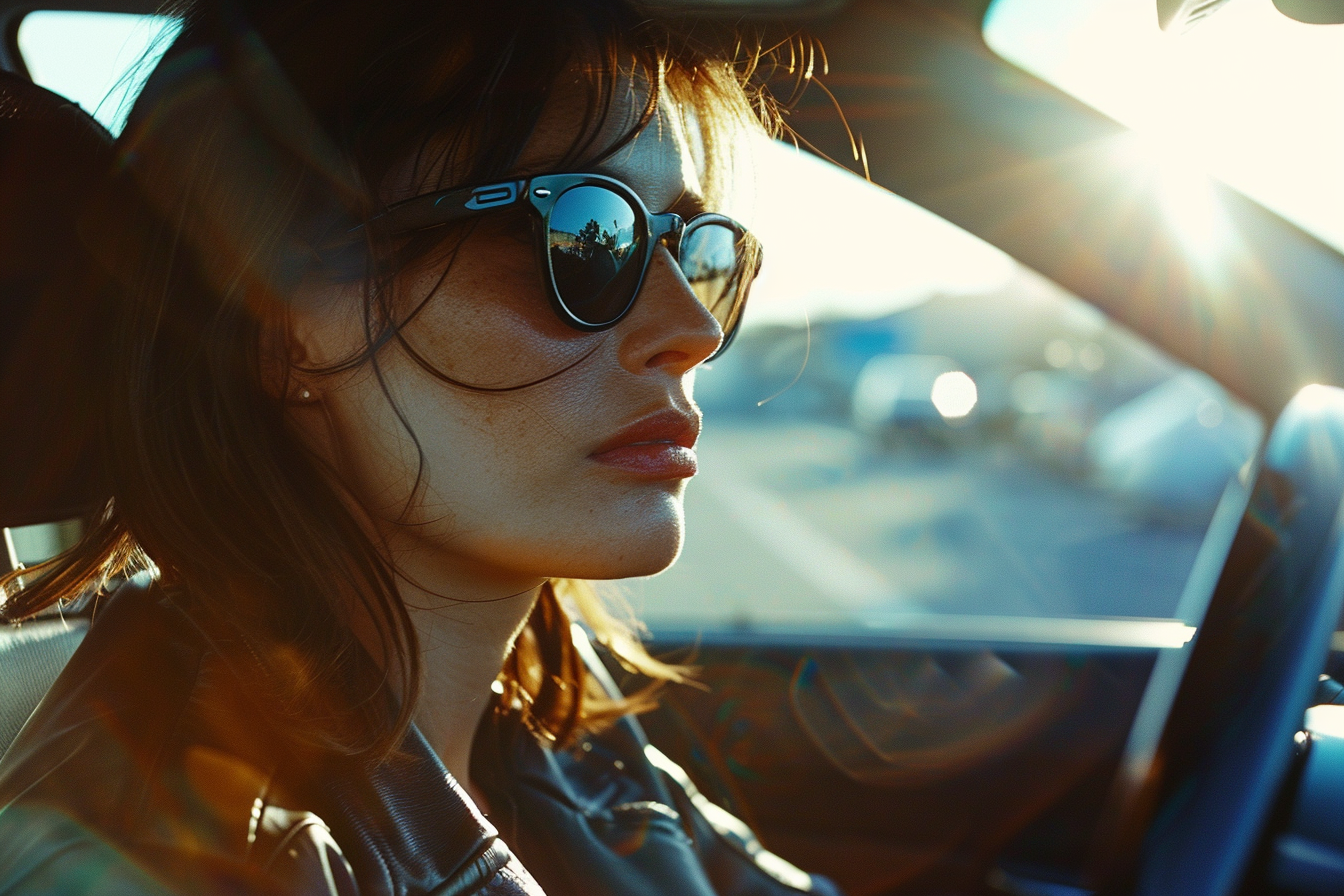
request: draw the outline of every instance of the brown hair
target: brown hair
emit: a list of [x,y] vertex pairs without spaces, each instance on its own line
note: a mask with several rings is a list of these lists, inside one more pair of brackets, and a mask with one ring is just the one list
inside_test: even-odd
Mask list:
[[[556,80],[579,59],[588,108],[565,165],[580,165],[610,153],[647,125],[664,90],[690,111],[708,149],[709,180],[722,175],[731,131],[752,123],[777,131],[781,118],[764,82],[782,69],[793,73],[795,89],[811,75],[812,47],[790,39],[769,53],[737,34],[657,17],[619,0],[497,0],[488,4],[311,0],[202,2],[177,9],[187,23],[142,92],[119,144],[120,172],[83,229],[119,292],[102,419],[105,471],[113,498],[72,550],[36,568],[2,579],[4,618],[23,619],[64,598],[105,588],[109,579],[154,566],[166,593],[247,647],[296,734],[346,754],[380,756],[396,746],[409,721],[420,671],[415,637],[389,561],[362,531],[326,472],[287,427],[282,406],[267,394],[267,339],[283,338],[288,298],[325,238],[370,220],[389,174],[411,158],[423,191],[500,178],[510,172]],[[571,640],[568,603],[621,663],[657,682],[681,679],[681,671],[652,659],[632,634],[583,584],[548,582],[502,674],[508,700],[521,709],[533,731],[560,742],[619,713],[648,705],[648,691],[628,701],[605,700],[588,676]],[[394,246],[372,226],[365,226],[366,347],[346,365],[377,364],[380,349],[399,338],[408,314],[393,311],[396,267],[443,244]],[[405,697],[392,724],[373,710],[385,681],[369,679],[339,595],[354,595],[372,620]],[[649,86],[643,108],[612,146],[597,142],[620,84],[618,74]]]

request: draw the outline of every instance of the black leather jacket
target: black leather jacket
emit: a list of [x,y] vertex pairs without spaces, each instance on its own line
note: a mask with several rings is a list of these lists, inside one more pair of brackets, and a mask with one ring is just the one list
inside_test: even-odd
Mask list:
[[730,896],[787,896],[804,891],[833,896],[835,888],[764,851],[742,823],[700,796],[681,770],[650,746],[632,719],[571,750],[554,752],[506,720],[479,736],[473,764],[488,768],[489,796],[517,853],[507,847],[495,825],[481,815],[414,728],[402,745],[401,758],[370,770],[341,759],[292,758],[232,669],[226,651],[152,587],[126,586],[101,606],[84,642],[0,764],[0,894],[312,894],[320,896],[403,894]]

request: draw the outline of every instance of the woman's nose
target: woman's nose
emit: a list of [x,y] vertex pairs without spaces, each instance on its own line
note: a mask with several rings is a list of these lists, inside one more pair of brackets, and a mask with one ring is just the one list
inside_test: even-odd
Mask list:
[[723,329],[693,292],[679,266],[666,248],[659,245],[633,307],[617,329],[620,336],[619,354],[621,365],[635,374],[658,370],[680,375],[706,360],[716,351],[723,338]]

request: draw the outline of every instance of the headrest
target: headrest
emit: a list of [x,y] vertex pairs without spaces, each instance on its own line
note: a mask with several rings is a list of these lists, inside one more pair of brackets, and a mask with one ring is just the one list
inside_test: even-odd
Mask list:
[[100,507],[104,500],[94,448],[99,384],[106,377],[98,358],[103,357],[108,313],[106,284],[79,238],[77,223],[84,206],[108,176],[113,157],[111,136],[77,105],[12,73],[0,72],[0,526],[28,525],[78,516]]

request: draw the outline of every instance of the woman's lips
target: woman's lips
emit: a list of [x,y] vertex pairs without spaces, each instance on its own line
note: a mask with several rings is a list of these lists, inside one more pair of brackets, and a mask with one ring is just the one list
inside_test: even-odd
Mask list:
[[659,479],[678,479],[694,477],[697,471],[697,459],[693,449],[665,442],[629,445],[592,455],[593,461],[629,472]]
[[626,472],[653,479],[682,479],[694,476],[697,471],[697,459],[693,448],[698,436],[700,423],[698,417],[673,410],[666,410],[642,419],[624,428],[600,445],[588,456],[594,461]]

